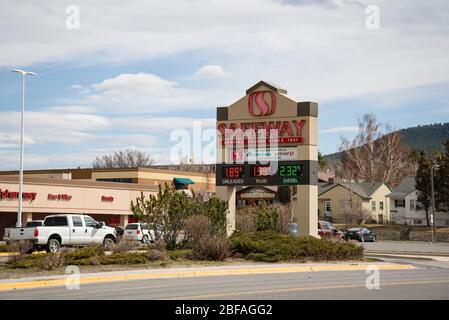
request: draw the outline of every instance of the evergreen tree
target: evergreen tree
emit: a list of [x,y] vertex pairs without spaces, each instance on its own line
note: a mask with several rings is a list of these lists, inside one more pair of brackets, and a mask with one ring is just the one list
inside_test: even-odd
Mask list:
[[415,186],[418,192],[418,201],[423,205],[426,215],[427,226],[430,226],[429,211],[432,203],[431,190],[430,170],[432,165],[432,161],[428,158],[425,152],[421,150],[418,157],[418,169],[416,175],[415,181],[416,185]]
[[322,155],[320,151],[318,151],[318,163],[319,169],[323,170],[326,166],[326,160],[324,156]]

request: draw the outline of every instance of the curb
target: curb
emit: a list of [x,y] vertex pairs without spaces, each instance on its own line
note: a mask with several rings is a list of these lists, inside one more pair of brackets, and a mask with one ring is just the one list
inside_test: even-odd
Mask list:
[[[81,277],[79,281],[80,284],[111,282],[119,281],[138,280],[173,278],[193,277],[214,276],[243,275],[258,274],[281,273],[315,272],[336,271],[350,271],[365,270],[371,264],[357,265],[346,264],[348,265],[318,266],[311,266],[279,267],[231,269],[225,270],[195,271],[187,271],[160,273],[148,273],[121,275]],[[67,279],[50,279],[48,280],[20,281],[4,283],[0,283],[0,291],[5,291],[19,289],[26,289],[57,286],[65,286]],[[396,264],[382,264],[376,266],[381,270],[405,270],[416,269],[416,267],[410,265]],[[72,283],[74,279],[70,278],[68,282]]]

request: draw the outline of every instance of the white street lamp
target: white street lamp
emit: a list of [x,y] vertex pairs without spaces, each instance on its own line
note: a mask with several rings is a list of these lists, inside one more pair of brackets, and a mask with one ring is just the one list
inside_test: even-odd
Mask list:
[[16,227],[21,227],[22,223],[22,204],[23,182],[23,173],[24,151],[24,120],[25,98],[25,75],[36,75],[36,73],[28,71],[17,69],[12,69],[11,71],[22,74],[22,97],[21,120],[21,142],[20,163],[19,184],[18,207],[18,211]]
[[432,207],[432,242],[435,242],[436,240],[436,226],[435,207],[435,200],[434,181],[434,170],[440,168],[438,167],[440,166],[435,164],[431,166],[431,187]]

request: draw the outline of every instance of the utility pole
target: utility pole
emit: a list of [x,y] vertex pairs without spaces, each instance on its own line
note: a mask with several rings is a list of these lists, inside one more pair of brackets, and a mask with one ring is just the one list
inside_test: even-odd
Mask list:
[[435,165],[434,163],[431,168],[431,186],[432,206],[432,242],[435,242],[436,240],[436,226],[435,207],[435,201],[434,182],[434,169],[439,167],[439,165]]

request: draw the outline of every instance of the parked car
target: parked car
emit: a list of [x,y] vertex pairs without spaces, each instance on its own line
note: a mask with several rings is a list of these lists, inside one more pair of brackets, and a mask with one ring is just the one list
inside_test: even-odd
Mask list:
[[339,240],[343,239],[344,234],[335,227],[330,222],[319,220],[318,223],[318,233],[321,238]]
[[344,237],[345,240],[356,240],[360,242],[374,242],[376,241],[376,237],[375,233],[370,230],[366,228],[358,227],[354,227],[356,228],[351,228],[346,231]]
[[29,241],[32,246],[32,250],[44,248],[48,252],[54,253],[60,251],[61,246],[81,246],[93,244],[101,244],[106,247],[109,247],[116,242],[116,236],[115,229],[104,225],[104,223],[99,223],[89,216],[83,215],[62,214],[60,215],[51,215],[46,217],[43,222],[43,226],[32,227],[28,228],[11,228],[9,231],[9,242],[18,241]]
[[147,244],[153,241],[154,238],[153,231],[150,231],[148,226],[146,223],[142,223],[138,222],[140,223],[130,223],[126,226],[122,239],[125,240],[130,240],[139,241]]

